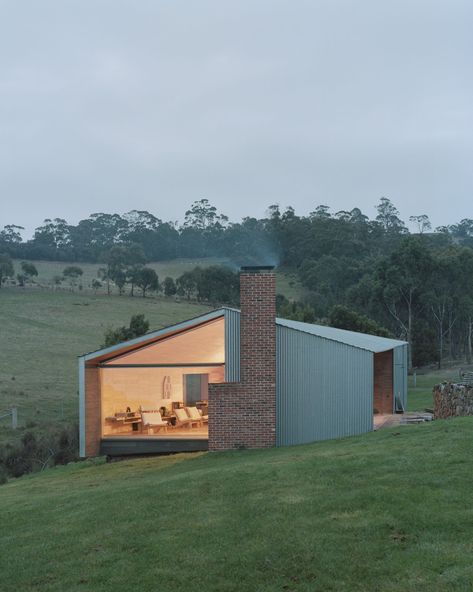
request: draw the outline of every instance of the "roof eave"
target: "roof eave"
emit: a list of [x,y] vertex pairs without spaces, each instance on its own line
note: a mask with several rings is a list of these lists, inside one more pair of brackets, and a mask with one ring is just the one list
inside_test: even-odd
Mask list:
[[78,357],[86,362],[99,358],[119,355],[121,350],[127,350],[135,346],[144,345],[168,334],[174,333],[186,330],[203,323],[211,321],[224,315],[224,308],[219,308],[204,314],[161,329],[150,332],[136,338],[122,342],[118,344],[83,354]]

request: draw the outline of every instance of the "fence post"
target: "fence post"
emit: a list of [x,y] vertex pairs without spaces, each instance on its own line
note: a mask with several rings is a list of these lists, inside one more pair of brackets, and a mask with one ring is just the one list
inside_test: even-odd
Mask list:
[[11,410],[12,424],[12,429],[17,429],[18,425],[18,411],[16,407],[13,407]]

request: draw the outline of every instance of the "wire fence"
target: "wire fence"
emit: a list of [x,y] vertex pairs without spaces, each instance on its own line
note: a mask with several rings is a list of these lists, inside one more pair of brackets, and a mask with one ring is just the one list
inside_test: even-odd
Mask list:
[[0,412],[0,420],[9,417],[11,417],[11,425],[12,429],[17,429],[18,425],[18,410],[15,406],[13,408],[1,411]]

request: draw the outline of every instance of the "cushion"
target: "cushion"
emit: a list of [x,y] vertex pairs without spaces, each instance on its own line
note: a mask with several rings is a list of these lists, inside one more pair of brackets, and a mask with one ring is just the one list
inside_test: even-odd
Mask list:
[[197,420],[201,420],[202,418],[202,416],[201,415],[196,407],[187,407],[186,409],[189,417],[192,419]]
[[158,412],[143,412],[142,415],[142,421],[144,424],[151,425],[166,425],[164,424],[168,423],[163,421],[160,413]]
[[177,408],[173,410],[175,411],[174,412],[179,421],[186,421],[189,419],[185,410],[186,409],[181,408]]

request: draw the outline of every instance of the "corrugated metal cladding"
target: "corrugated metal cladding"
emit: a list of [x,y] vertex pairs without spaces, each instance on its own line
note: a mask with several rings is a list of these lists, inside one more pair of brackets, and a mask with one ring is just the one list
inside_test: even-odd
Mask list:
[[402,346],[394,348],[393,353],[393,388],[394,398],[398,397],[403,406],[404,410],[407,410],[407,398],[408,388],[407,379],[408,357],[408,343]]
[[353,435],[370,431],[373,427],[373,354],[365,350],[278,325],[277,332],[277,445],[282,446],[298,444]]
[[240,378],[240,311],[228,308],[224,309],[225,327],[225,380],[228,382],[239,382]]

